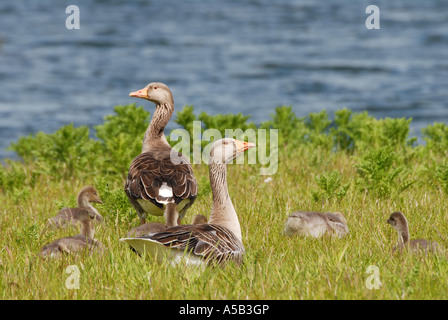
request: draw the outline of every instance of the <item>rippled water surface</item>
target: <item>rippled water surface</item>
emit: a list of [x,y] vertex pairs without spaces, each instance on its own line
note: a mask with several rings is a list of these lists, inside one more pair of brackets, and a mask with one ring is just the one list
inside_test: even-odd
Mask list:
[[[250,114],[255,122],[267,120],[277,105],[291,105],[299,116],[326,109],[330,112],[345,107],[358,111],[367,110],[377,117],[412,117],[413,134],[418,135],[421,128],[435,121],[447,121],[448,114],[448,1],[421,1],[415,0],[375,1],[381,11],[381,30],[369,30],[365,28],[366,8],[372,1],[295,1],[291,0],[213,1],[186,0],[142,1],[98,1],[21,0],[0,2],[0,158],[13,157],[5,148],[20,136],[40,131],[52,132],[69,123],[92,126],[101,123],[104,116],[112,113],[115,105],[137,102],[152,111],[153,105],[128,96],[129,92],[138,89],[153,81],[165,82],[172,89],[177,110],[187,104],[195,106],[196,112]],[[80,10],[80,30],[68,30],[65,26],[66,6],[76,4]]]

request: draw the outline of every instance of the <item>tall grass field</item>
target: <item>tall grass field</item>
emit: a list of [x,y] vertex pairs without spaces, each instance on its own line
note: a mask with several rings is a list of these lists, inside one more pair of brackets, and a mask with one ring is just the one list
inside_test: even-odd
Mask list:
[[[391,250],[397,241],[397,232],[385,222],[393,211],[402,211],[408,219],[411,238],[422,238],[436,241],[443,247],[448,248],[448,160],[448,127],[443,123],[435,123],[422,129],[420,142],[415,138],[418,134],[410,131],[411,119],[377,119],[364,112],[358,114],[344,108],[330,115],[323,111],[299,119],[288,105],[276,108],[268,121],[258,124],[251,122],[249,116],[196,114],[190,105],[177,112],[171,121],[178,127],[191,131],[193,120],[202,121],[202,129],[215,128],[224,133],[224,129],[278,129],[278,169],[273,175],[260,175],[261,164],[228,164],[228,183],[229,193],[240,220],[246,255],[242,265],[198,269],[159,263],[138,256],[119,240],[140,221],[122,189],[130,162],[140,152],[143,135],[151,115],[140,106],[116,106],[114,112],[95,128],[66,126],[53,133],[39,133],[21,138],[10,146],[21,160],[5,160],[0,169],[0,299],[287,299],[448,299],[448,262],[446,253],[414,254]],[[76,195],[84,185],[95,185],[104,204],[93,204],[104,217],[104,223],[96,226],[96,238],[107,247],[103,254],[66,255],[59,259],[43,259],[38,255],[42,247],[53,240],[79,233],[78,229],[46,230],[45,223],[63,207],[76,207]],[[350,233],[342,239],[328,236],[320,238],[286,237],[283,230],[287,216],[297,210],[326,212],[341,211],[346,217]],[[199,185],[198,197],[182,222],[189,224],[197,213],[209,216],[212,202],[207,163],[192,165]],[[149,217],[150,221],[163,222],[163,217]],[[73,287],[75,275],[79,286]]]

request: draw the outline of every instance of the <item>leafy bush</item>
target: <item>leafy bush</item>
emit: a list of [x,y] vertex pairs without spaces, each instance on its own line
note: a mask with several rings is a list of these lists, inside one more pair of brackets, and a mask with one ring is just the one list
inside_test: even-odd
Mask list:
[[[193,141],[193,121],[201,121],[200,131],[202,135],[206,129],[216,129],[224,137],[226,129],[241,129],[240,134],[249,129],[268,129],[266,150],[270,150],[269,145],[269,129],[278,129],[279,158],[299,152],[311,159],[310,166],[315,167],[326,163],[330,152],[357,154],[359,162],[356,166],[357,186],[377,197],[387,197],[400,193],[414,182],[406,180],[409,174],[410,153],[414,154],[418,151],[420,161],[426,158],[429,150],[439,157],[445,156],[448,149],[448,127],[442,123],[436,123],[422,130],[427,146],[414,146],[415,138],[409,138],[409,126],[412,119],[398,118],[375,119],[366,112],[357,113],[347,109],[336,110],[333,121],[327,112],[312,113],[302,118],[297,117],[290,106],[277,107],[269,120],[257,125],[250,121],[250,117],[242,114],[224,114],[210,115],[204,112],[196,116],[193,106],[187,106],[177,112],[174,121],[190,135],[190,148],[193,149],[193,143],[200,144],[202,149],[209,141]],[[7,167],[0,167],[0,187],[9,190],[20,187],[25,183],[32,187],[40,174],[55,180],[77,177],[82,179],[91,176],[108,176],[116,182],[125,178],[129,165],[133,158],[141,152],[141,143],[150,119],[150,113],[134,104],[114,107],[114,114],[105,117],[103,123],[95,126],[96,139],[90,138],[89,129],[85,126],[75,128],[72,124],[62,127],[54,133],[46,134],[42,132],[21,138],[10,146],[30,167],[26,171],[20,163],[9,163]],[[315,199],[341,199],[345,189],[335,173],[319,175],[316,181],[320,189],[312,194]],[[444,165],[431,168],[432,172],[430,183],[444,189]],[[400,156],[407,155],[406,163]],[[172,145],[178,142],[173,140]]]
[[432,186],[437,190],[441,191],[448,195],[448,163],[445,159],[442,163],[433,165],[431,166],[426,166],[426,168],[425,172],[427,176],[428,183]]
[[99,146],[98,142],[89,138],[89,130],[87,126],[83,126],[76,128],[71,124],[62,127],[52,134],[47,134],[40,132],[33,136],[21,137],[18,142],[11,145],[10,149],[14,151],[27,162],[34,162],[38,173],[52,176],[56,178],[67,178],[74,175],[83,176],[83,173],[95,170],[97,160],[95,155],[96,151]]
[[137,107],[133,104],[122,106],[116,106],[114,109],[115,114],[106,116],[102,125],[95,126],[96,135],[101,141],[101,150],[102,154],[107,154],[107,157],[102,157],[102,171],[111,175],[118,174],[125,178],[130,164],[134,157],[141,153],[142,143],[145,131],[149,123],[150,113],[144,110],[143,107]]
[[105,218],[108,216],[113,219],[116,223],[121,222],[128,221],[133,218],[137,216],[136,212],[130,203],[124,191],[122,186],[117,187],[113,184],[107,179],[103,177],[95,178],[94,184],[103,202],[102,209],[101,213],[104,213]]
[[372,150],[365,154],[355,166],[357,173],[359,177],[356,181],[357,185],[361,187],[362,190],[378,198],[387,198],[400,193],[412,185],[416,181],[408,180],[409,172],[404,166],[397,164],[399,159],[397,153],[393,151],[392,147],[388,146],[376,150]]
[[352,153],[355,151],[362,153],[374,149],[390,146],[396,150],[404,150],[406,146],[415,143],[416,138],[408,139],[409,131],[409,126],[412,119],[399,118],[395,119],[394,118],[376,119],[368,115],[368,112],[354,113],[351,110],[343,109],[335,112],[334,127],[329,131],[333,134],[335,141],[335,149]]
[[312,191],[311,193],[313,200],[317,202],[325,200],[330,201],[335,199],[339,201],[346,195],[348,190],[350,186],[350,183],[343,185],[341,183],[341,174],[337,171],[333,171],[328,174],[323,174],[315,177],[315,181],[320,189],[319,191]]
[[448,126],[444,123],[435,122],[433,125],[429,125],[425,128],[422,129],[423,138],[426,142],[427,149],[434,151],[434,152],[443,156],[447,156],[448,148]]

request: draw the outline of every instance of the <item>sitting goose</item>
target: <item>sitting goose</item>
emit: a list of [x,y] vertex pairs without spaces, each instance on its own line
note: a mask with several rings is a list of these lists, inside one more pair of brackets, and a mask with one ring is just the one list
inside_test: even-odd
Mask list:
[[409,231],[408,224],[407,220],[402,212],[394,212],[386,222],[397,230],[398,236],[397,246],[394,247],[394,251],[398,249],[402,250],[405,248],[409,248],[412,252],[425,251],[425,252],[432,251],[438,251],[440,248],[437,242],[434,242],[423,239],[419,239],[409,240]]
[[81,230],[80,234],[74,236],[62,238],[54,241],[44,246],[41,251],[41,257],[59,257],[63,254],[70,254],[78,252],[83,250],[96,251],[96,250],[103,251],[104,247],[102,243],[94,239],[94,232],[93,219],[95,219],[95,214],[90,211],[82,211],[80,214],[79,220],[81,224]]
[[84,213],[92,213],[96,222],[102,222],[103,218],[99,212],[89,203],[103,203],[100,198],[97,191],[94,187],[90,186],[85,186],[78,194],[77,198],[78,208],[64,208],[60,210],[56,216],[48,220],[47,227],[51,227],[60,228],[65,227],[69,225],[77,225]]
[[210,219],[208,224],[188,225],[182,225],[170,227],[161,232],[151,233],[145,236],[133,238],[124,238],[119,240],[127,243],[141,254],[147,253],[161,262],[165,253],[173,264],[180,262],[185,254],[185,249],[188,253],[186,264],[202,265],[212,263],[224,264],[229,259],[241,264],[245,250],[242,241],[241,230],[238,218],[229,195],[227,187],[227,176],[226,165],[246,150],[256,145],[228,138],[215,141],[210,150],[209,170],[210,182],[213,198],[213,205],[211,211]]
[[151,83],[142,89],[131,93],[130,96],[146,99],[156,104],[156,109],[151,121],[145,133],[142,146],[142,153],[133,160],[130,166],[125,186],[125,190],[130,202],[136,210],[140,219],[140,224],[146,223],[147,214],[158,216],[164,215],[166,226],[173,226],[178,225],[188,209],[194,202],[197,196],[198,189],[191,165],[186,157],[179,152],[175,152],[168,143],[164,134],[164,130],[174,110],[173,96],[167,85],[160,83]]
[[321,237],[324,233],[333,234],[340,238],[349,233],[346,220],[343,214],[339,212],[329,213],[299,211],[290,214],[285,224],[284,231],[287,236],[299,235],[304,236],[311,236],[317,238]]

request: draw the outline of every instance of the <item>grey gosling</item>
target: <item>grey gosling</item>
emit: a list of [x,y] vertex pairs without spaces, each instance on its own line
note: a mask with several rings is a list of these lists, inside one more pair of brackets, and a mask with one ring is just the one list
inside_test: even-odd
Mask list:
[[397,250],[402,250],[407,248],[414,252],[425,251],[425,252],[432,251],[439,251],[440,247],[437,242],[430,241],[423,239],[416,239],[410,240],[408,223],[407,220],[402,212],[394,212],[386,222],[396,229],[398,237],[397,245],[392,249]]
[[85,250],[94,251],[98,251],[102,252],[104,248],[103,244],[97,240],[94,239],[95,230],[92,222],[95,217],[94,213],[85,211],[80,214],[81,231],[80,234],[74,236],[62,238],[54,241],[44,246],[41,251],[41,256],[44,257],[57,258],[62,256],[62,254],[73,254],[77,252]]
[[298,235],[303,236],[309,236],[318,238],[327,233],[336,236],[340,238],[349,233],[346,220],[343,214],[339,212],[330,213],[299,211],[293,213],[287,218],[284,229],[285,234],[288,236]]
[[78,194],[77,199],[78,207],[74,208],[65,208],[61,209],[55,217],[49,219],[47,223],[47,227],[59,228],[63,228],[71,225],[75,226],[79,224],[82,216],[86,213],[92,213],[94,217],[94,221],[100,223],[104,220],[100,213],[90,204],[93,203],[103,203],[99,196],[97,191],[94,187],[90,186],[85,186]]

